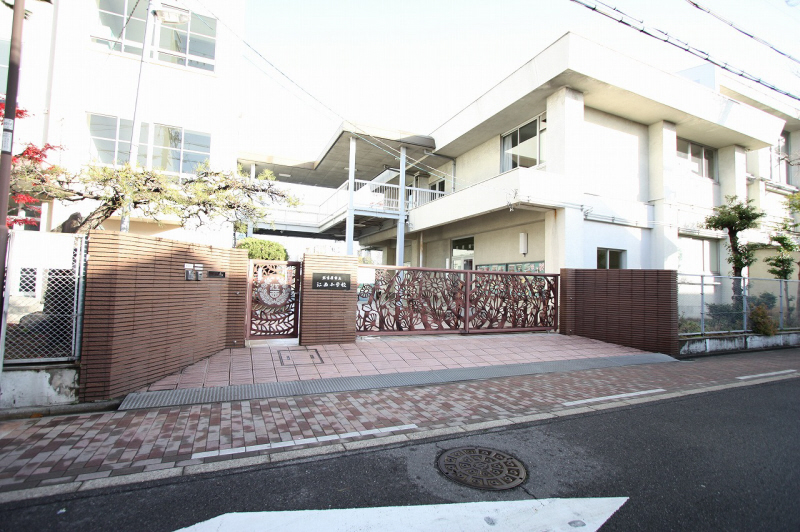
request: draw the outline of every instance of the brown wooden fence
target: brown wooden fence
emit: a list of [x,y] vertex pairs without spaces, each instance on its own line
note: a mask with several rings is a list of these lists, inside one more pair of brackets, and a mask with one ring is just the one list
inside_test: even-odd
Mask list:
[[[244,347],[245,315],[248,258],[246,250],[217,248],[125,233],[98,231],[90,233],[89,237],[82,353],[81,357],[80,398],[85,401],[120,397],[225,348]],[[201,281],[185,280],[196,276],[201,271]],[[186,274],[188,265],[193,273]]]
[[678,355],[677,271],[668,270],[621,270],[561,269],[560,330],[562,334],[582,336],[654,352],[659,352],[674,356]]

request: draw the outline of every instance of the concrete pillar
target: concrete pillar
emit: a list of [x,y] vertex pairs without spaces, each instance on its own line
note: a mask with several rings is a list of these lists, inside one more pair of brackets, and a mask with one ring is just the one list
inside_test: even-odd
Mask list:
[[583,182],[585,173],[584,162],[586,158],[586,141],[584,131],[584,93],[563,86],[546,100],[547,116],[547,171],[564,175],[567,180],[564,184],[573,187],[579,187],[575,191],[584,192]]
[[584,221],[582,211],[578,208],[560,208],[545,213],[545,272],[550,273],[558,272],[562,268],[582,268],[591,267],[584,262],[583,244],[583,227]]
[[657,269],[677,269],[679,260],[677,209],[675,205],[676,193],[675,189],[677,164],[676,151],[677,136],[675,123],[661,121],[649,126],[649,148],[648,152],[649,182],[649,201],[654,207],[654,226],[652,230],[650,262],[651,267]]
[[354,203],[356,159],[356,137],[350,137],[350,145],[348,179],[348,206],[346,218],[346,255],[354,255]]
[[745,149],[739,146],[728,146],[718,150],[718,173],[721,193],[723,202],[726,196],[737,196],[739,200],[743,201],[747,199],[747,184],[746,177],[747,163]]
[[399,182],[400,186],[399,193],[399,218],[397,226],[397,245],[396,266],[403,266],[404,261],[405,241],[406,198],[406,189],[405,185],[406,177],[406,147],[401,145],[400,152],[400,162],[399,167],[400,171]]

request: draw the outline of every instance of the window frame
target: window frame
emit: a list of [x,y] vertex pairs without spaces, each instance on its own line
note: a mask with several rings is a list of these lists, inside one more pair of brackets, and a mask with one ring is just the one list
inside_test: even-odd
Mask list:
[[[189,19],[184,25],[164,24],[156,18],[153,22],[153,29],[150,50],[150,60],[166,65],[211,73],[216,72],[216,65],[218,38],[218,20],[210,15],[205,15],[173,5],[162,4],[162,7],[185,13]],[[126,27],[125,22],[128,18],[128,10],[131,5],[135,5],[136,0],[123,0],[123,15],[100,7],[100,0],[96,1],[98,15],[121,17],[123,25],[122,35],[117,36],[112,33],[112,37],[100,36],[100,32],[94,30],[90,36],[91,41],[105,47],[111,52],[139,55],[143,53],[144,35],[141,42],[127,39],[130,21]],[[185,50],[181,51],[167,48],[161,46],[162,29],[167,32],[171,31],[186,34]],[[213,58],[206,57],[191,52],[193,39],[211,41]],[[209,31],[199,31],[192,26],[196,20],[214,35],[208,35]],[[132,15],[130,20],[144,23],[146,32],[147,20]],[[112,30],[101,22],[98,26]],[[213,28],[209,27],[213,22]]]
[[[166,25],[157,19],[154,27],[152,53],[156,60],[162,63],[210,72],[214,72],[216,68],[217,30],[217,19],[190,10],[167,4],[162,4],[162,7],[185,13],[189,19],[187,23],[178,26]],[[185,33],[186,37],[185,51],[182,52],[161,47],[162,30]],[[192,38],[209,39],[213,42],[214,58],[208,58],[191,53]],[[213,37],[197,31],[193,31],[194,18],[201,19],[210,19],[214,22]],[[161,56],[183,59],[183,64],[164,59]],[[193,62],[209,66],[210,68],[190,64]],[[207,28],[207,23],[201,22]],[[185,26],[185,29],[178,27]]]
[[[543,135],[547,130],[547,112],[545,111],[522,123],[518,126],[508,131],[500,136],[500,152],[501,156],[500,167],[500,173],[504,173],[520,167],[519,162],[519,154],[515,155],[509,154],[507,159],[506,149],[504,147],[505,143],[505,139],[513,135],[517,137],[517,146],[519,146],[519,140],[520,130],[532,123],[537,122],[536,135],[530,138],[536,138],[537,148],[537,160],[536,164],[527,167],[536,168],[546,163]],[[506,166],[506,160],[511,160],[508,168]],[[517,160],[514,160],[515,156]]]
[[[160,149],[163,150],[178,151],[179,170],[176,172],[172,170],[168,170],[158,167],[157,169],[167,174],[180,176],[195,175],[197,166],[205,162],[210,162],[211,154],[211,134],[188,129],[180,126],[173,126],[154,122],[152,125],[153,135],[150,144],[152,151],[152,156],[148,160],[151,167],[154,167],[155,152]],[[180,147],[176,148],[169,146],[157,145],[155,140],[156,130],[160,127],[177,130],[180,130],[181,136]],[[187,133],[208,136],[208,152],[204,152],[199,150],[186,149],[186,137]],[[200,154],[206,156],[204,161],[198,163],[194,168],[195,171],[189,172],[184,172],[185,154]]]
[[[693,275],[705,275],[720,276],[722,269],[722,253],[720,247],[721,239],[709,238],[703,238],[681,234],[678,238],[678,249],[680,254],[678,271],[680,274]],[[702,243],[701,255],[703,262],[702,266],[700,270],[685,270],[686,266],[683,262],[683,254],[684,248],[681,244],[680,240],[687,240]],[[708,253],[709,269],[705,268],[706,247],[708,247]]]
[[[596,253],[596,269],[627,269],[627,250],[615,248],[608,248],[598,247]],[[620,253],[620,264],[619,268],[611,268],[611,262],[610,260],[611,252]],[[599,261],[599,256],[601,251],[605,252],[605,262],[606,266],[601,268]]]
[[[206,157],[196,165],[211,161],[211,152],[212,134],[189,129],[179,126],[173,126],[155,122],[151,123],[141,122],[139,150],[137,161],[139,165],[152,170],[156,149],[178,151],[178,171],[168,170],[160,168],[155,168],[169,175],[175,175],[181,177],[195,174],[197,166],[191,171],[184,171],[185,155],[200,155]],[[117,167],[123,166],[129,159],[119,160],[120,144],[125,143],[130,150],[130,138],[124,139],[120,138],[120,132],[123,118],[99,113],[87,113],[87,126],[92,158],[99,164],[106,166]],[[91,124],[91,116],[96,116],[115,120],[114,139],[92,135]],[[180,131],[180,146],[175,148],[168,146],[155,145],[156,130],[159,127]],[[96,152],[95,140],[114,142],[114,162],[110,163],[101,161]],[[208,151],[186,147],[186,139],[187,133],[208,137]]]
[[[131,138],[121,138],[120,134],[123,118],[117,116],[98,113],[87,112],[87,124],[90,147],[90,154],[93,160],[98,164],[105,166],[117,167],[122,166],[129,161],[129,156],[124,160],[119,160],[120,146],[123,142],[128,145],[128,154],[130,153],[131,145]],[[116,120],[115,121],[114,139],[92,135],[91,126],[91,118],[94,116]],[[114,153],[113,162],[103,162],[99,157],[99,153],[94,153],[96,150],[95,140],[110,142],[114,141]],[[149,124],[143,122],[140,126],[140,133],[139,152],[137,157],[137,161],[140,166],[145,166],[148,159],[148,154],[149,142],[142,143],[142,131],[149,131]],[[144,156],[145,165],[142,165],[142,159]],[[146,132],[145,134],[146,139],[149,140]],[[131,129],[133,125],[131,122]]]
[[[100,18],[104,14],[121,18],[123,28],[121,36],[114,35],[112,30],[112,38],[92,35],[91,40],[96,43],[107,46],[109,50],[121,53],[141,55],[143,51],[147,20],[147,4],[145,4],[145,18],[141,18],[132,14],[129,10],[131,5],[136,6],[136,0],[121,0],[123,3],[123,13],[118,13],[104,9],[100,5],[100,0],[96,0],[96,4]],[[145,26],[141,42],[125,38],[127,37],[132,20],[140,22]],[[111,29],[104,25],[101,19],[100,27]],[[126,23],[130,14],[130,22]]]
[[[683,167],[680,161],[687,161],[685,170],[687,170],[686,173],[711,180],[715,182],[719,182],[718,175],[719,161],[717,149],[680,137],[676,137],[675,155],[679,162],[679,168]],[[712,167],[709,171],[710,175],[700,174],[691,169],[693,147],[701,149],[700,161],[706,161],[705,156],[706,152],[713,154]],[[687,143],[688,150],[686,153],[686,157],[682,157],[683,153],[678,151],[678,145],[681,141]],[[704,173],[705,171],[705,165],[701,164]]]
[[770,169],[770,180],[780,184],[793,186],[797,186],[792,177],[792,171],[788,157],[791,151],[789,131],[782,131],[780,137],[779,143],[770,147],[770,156],[771,160]]

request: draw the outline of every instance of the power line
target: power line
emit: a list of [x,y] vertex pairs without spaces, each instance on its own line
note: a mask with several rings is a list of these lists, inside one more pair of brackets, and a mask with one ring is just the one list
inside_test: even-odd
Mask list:
[[800,96],[793,94],[765,81],[758,77],[731,65],[726,62],[713,58],[710,54],[674,37],[668,33],[654,28],[649,28],[643,24],[637,25],[626,19],[638,20],[615,8],[611,8],[601,2],[597,2],[621,14],[620,18],[601,9],[596,5],[589,4],[582,0],[570,0],[626,26],[688,52],[725,70],[739,76],[796,100],[800,101]]
[[[268,59],[246,40],[235,32],[234,30],[199,0],[194,0],[201,6],[226,28],[233,35],[278,73],[325,109],[342,121],[352,126],[359,131],[350,131],[358,138],[394,157],[399,158],[400,150],[390,145],[360,128],[357,124],[353,123],[331,108],[296,82]],[[407,160],[411,162],[410,166],[434,175],[445,178],[449,178],[455,188],[455,176],[432,167],[421,162],[421,159],[414,159],[407,156]],[[386,147],[384,149],[361,135],[363,134]],[[209,27],[208,23],[202,21]]]
[[744,35],[752,39],[795,62],[800,64],[800,60],[785,52],[777,48],[765,40],[760,38],[749,32],[739,27],[734,23],[713,12],[709,9],[691,0],[686,0],[686,2],[698,9],[705,12],[723,22]]

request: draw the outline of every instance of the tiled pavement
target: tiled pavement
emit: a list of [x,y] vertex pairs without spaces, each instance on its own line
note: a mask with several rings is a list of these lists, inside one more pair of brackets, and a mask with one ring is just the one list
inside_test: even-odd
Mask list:
[[240,467],[267,464],[286,460],[502,426],[633,405],[644,402],[794,377],[800,373],[800,349],[712,357],[679,363],[631,366],[523,376],[445,384],[222,403],[158,409],[101,413],[0,422],[0,502]]
[[299,347],[296,341],[272,341],[256,347],[224,350],[154,383],[142,391],[153,391],[305,380],[340,377],[361,376],[444,369],[468,368],[493,365],[570,360],[636,354],[641,354],[640,350],[581,337],[546,333],[542,334],[500,334],[476,336],[447,335],[366,337],[353,344]]

